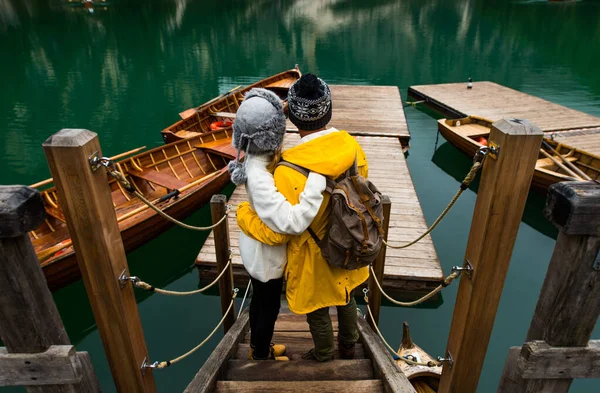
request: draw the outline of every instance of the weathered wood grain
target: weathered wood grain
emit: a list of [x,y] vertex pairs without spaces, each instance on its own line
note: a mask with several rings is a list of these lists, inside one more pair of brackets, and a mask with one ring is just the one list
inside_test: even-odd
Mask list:
[[600,378],[600,340],[591,340],[586,347],[554,347],[549,345],[544,341],[534,341],[525,343],[522,348],[517,366],[519,374],[525,379],[554,379],[577,378]]
[[199,393],[212,392],[215,386],[218,377],[224,375],[227,370],[227,361],[234,356],[238,343],[244,339],[244,334],[249,324],[249,315],[248,308],[246,308],[213,351],[209,357],[185,390],[184,393]]
[[[213,230],[216,256],[216,263],[218,274],[227,267],[227,271],[219,281],[219,289],[222,315],[225,315],[231,302],[231,297],[233,293],[233,275],[232,266],[226,266],[229,259],[230,250],[229,231],[227,219]],[[226,214],[226,195],[218,194],[211,197],[211,211],[212,223],[215,224]],[[234,323],[236,318],[235,303],[223,322],[224,334],[228,331]]]
[[45,352],[24,354],[20,353],[15,354],[11,354],[4,348],[0,347],[0,386],[26,386],[64,384],[73,384],[78,383],[82,380],[81,366],[74,347],[70,345],[61,345],[57,346],[50,346]]
[[46,214],[40,194],[38,190],[24,186],[0,186],[0,238],[4,238],[17,237],[37,228],[46,219]]
[[[286,340],[285,343],[287,348],[285,356],[287,356],[292,360],[300,360],[302,355],[306,354],[311,349],[314,347],[314,342],[309,338],[298,340]],[[240,343],[236,352],[235,358],[241,360],[248,359],[248,357],[250,346],[246,343]],[[355,359],[364,359],[365,357],[364,346],[360,343],[355,344]],[[336,341],[333,355],[335,359],[339,359],[339,353]],[[279,341],[276,343],[284,343]]]
[[[71,344],[45,279],[30,239],[26,232],[39,225],[40,215],[44,208],[38,193],[26,187],[11,189],[16,194],[10,197],[6,192],[2,198],[4,204],[1,215],[3,219],[24,217],[20,225],[11,225],[10,237],[0,236],[0,337],[6,346],[7,352],[20,354],[45,352],[51,345],[67,345]],[[75,385],[49,385],[42,387],[27,387],[28,393],[96,393],[100,391],[99,385],[88,357],[82,359],[84,370],[82,383]]]
[[225,380],[236,381],[273,381],[338,380],[342,381],[351,380],[373,379],[373,369],[371,360],[365,359],[357,359],[355,360],[334,360],[326,362],[319,362],[312,360],[286,361],[264,361],[230,360],[225,378]]
[[600,183],[596,182],[566,182],[562,183],[557,183],[549,187],[546,206],[544,210],[544,214],[548,220],[554,224],[558,229],[568,235],[581,235],[600,236]]
[[509,264],[532,178],[543,133],[535,126],[527,121],[515,120],[502,120],[493,124],[490,135],[490,141],[498,144],[501,150],[496,160],[488,156],[484,163],[481,178],[481,182],[475,206],[465,259],[469,260],[474,269],[472,277],[461,276],[447,348],[454,360],[452,369],[445,363],[439,389],[440,393],[460,392],[465,393],[472,393],[476,391]]
[[279,393],[283,391],[290,393],[370,393],[384,393],[382,382],[378,380],[361,380],[359,381],[286,381],[283,388],[282,383],[278,381],[218,381],[216,387],[215,393]]
[[152,372],[141,374],[140,369],[143,360],[148,354],[133,289],[130,285],[121,288],[117,279],[123,271],[128,269],[125,253],[105,171],[102,169],[92,172],[89,162],[89,157],[101,151],[97,135],[91,131],[78,129],[63,129],[46,140],[43,145],[71,236],[86,289],[116,386],[118,391],[132,393],[155,393],[156,389]]
[[371,358],[373,362],[373,366],[375,373],[375,377],[382,380],[385,392],[390,393],[416,393],[416,391],[408,379],[396,364],[389,352],[375,332],[371,328],[364,319],[358,317],[357,324],[361,340],[365,349],[367,356]]

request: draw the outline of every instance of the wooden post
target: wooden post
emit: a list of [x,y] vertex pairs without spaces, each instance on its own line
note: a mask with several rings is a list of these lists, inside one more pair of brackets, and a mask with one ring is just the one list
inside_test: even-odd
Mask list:
[[121,288],[117,279],[128,266],[107,179],[107,174],[103,167],[93,172],[89,162],[91,155],[101,155],[98,137],[91,131],[80,129],[63,129],[46,140],[43,145],[77,256],[77,260],[117,389],[121,393],[155,393],[156,389],[152,371],[142,375],[141,364],[148,354],[132,285]]
[[[229,261],[230,249],[230,245],[228,225],[228,220],[226,219],[218,226],[213,229],[214,233],[215,248],[217,264],[217,276],[223,270]],[[222,312],[224,316],[230,304],[233,288],[233,270],[231,264],[228,268],[228,270],[219,281],[219,289]],[[226,195],[218,194],[211,197],[211,207],[212,223],[215,224],[226,214]],[[226,334],[236,320],[235,304],[229,314],[225,319],[223,324],[224,330]]]
[[[527,336],[526,341],[543,340],[551,347],[586,347],[600,313],[600,184],[593,182],[566,182],[553,185],[549,188],[545,215],[560,231],[536,308]],[[512,349],[507,360],[498,391],[512,393],[529,392],[565,393],[569,390],[572,379],[522,379],[518,363],[527,350],[517,347]],[[548,377],[557,378],[547,369]]]
[[[375,323],[378,324],[382,295],[374,280],[374,278],[370,275],[368,283],[369,295],[369,305],[372,312]],[[373,269],[379,283],[383,286],[386,251],[387,247],[383,245],[377,258],[373,265]],[[388,236],[391,207],[391,201],[388,195],[382,195],[381,201],[383,206],[384,221],[383,222],[384,238],[387,242]],[[366,317],[370,326],[374,329],[373,323],[370,317]]]
[[[67,345],[71,344],[47,284],[29,237],[28,232],[37,228],[45,219],[45,211],[39,192],[32,188],[21,186],[0,186],[0,336],[9,353],[36,353],[45,352],[51,345]],[[27,392],[54,393],[93,393],[100,392],[98,381],[92,367],[89,355],[85,351],[76,355],[82,367],[82,380],[78,384],[66,385],[48,385],[41,387],[29,387]]]
[[438,392],[443,393],[457,392],[464,393],[474,393],[477,387],[514,245],[530,186],[543,134],[537,127],[525,120],[514,119],[495,122],[492,126],[489,141],[490,146],[496,145],[500,148],[496,159],[488,154],[485,160],[480,186],[473,216],[465,258],[465,263],[469,262],[474,270],[471,277],[464,275],[460,281],[454,313],[445,358],[453,357],[453,367],[445,362]]

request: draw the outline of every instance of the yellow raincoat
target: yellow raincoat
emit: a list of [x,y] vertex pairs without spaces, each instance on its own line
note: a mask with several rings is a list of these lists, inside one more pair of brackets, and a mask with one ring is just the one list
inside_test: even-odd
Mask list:
[[[307,231],[298,236],[285,235],[274,232],[265,225],[251,208],[247,201],[237,207],[237,222],[243,232],[261,242],[271,245],[282,244],[288,242],[287,253],[288,261],[285,271],[287,300],[291,311],[298,314],[306,314],[324,307],[344,305],[348,302],[350,292],[368,278],[368,267],[356,270],[348,270],[331,267],[323,258],[319,248]],[[345,131],[332,132],[300,144],[285,151],[281,157],[285,160],[335,179],[342,174],[353,164],[355,157],[358,159],[359,173],[366,178],[368,174],[368,166],[365,154],[356,140]],[[303,191],[307,178],[289,167],[278,166],[274,174],[275,184],[280,192],[293,204],[299,204],[299,195]],[[329,212],[328,208],[330,195],[326,192],[321,208],[310,226],[320,239],[325,234]]]

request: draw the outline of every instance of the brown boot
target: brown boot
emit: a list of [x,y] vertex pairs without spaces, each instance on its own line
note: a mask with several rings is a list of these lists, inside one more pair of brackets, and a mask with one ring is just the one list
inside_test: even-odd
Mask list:
[[343,359],[354,359],[355,353],[355,343],[346,343],[342,341],[341,341],[338,336],[338,348],[340,356]]

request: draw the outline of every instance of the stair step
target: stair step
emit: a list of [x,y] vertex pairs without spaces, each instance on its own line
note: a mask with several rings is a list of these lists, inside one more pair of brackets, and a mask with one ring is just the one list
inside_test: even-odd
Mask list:
[[[290,343],[305,342],[312,343],[312,337],[310,331],[283,332],[279,332],[275,331],[273,337],[272,341],[275,343],[281,343],[285,344]],[[244,343],[250,343],[250,333],[245,335]]]
[[279,393],[284,391],[291,393],[375,393],[384,392],[382,380],[370,380],[342,381],[343,382],[330,380],[320,381],[287,381],[283,382],[275,381],[217,381],[215,393]]
[[[286,320],[278,319],[275,325],[275,331],[278,332],[294,332],[292,331],[303,332],[301,331],[308,332],[309,330],[309,326],[305,319],[303,320]],[[332,326],[334,331],[338,331],[338,321],[332,321]]]
[[314,381],[337,380],[356,380],[373,379],[373,369],[371,360],[365,359],[358,359],[354,360],[336,360],[325,362],[319,362],[312,360],[288,361],[259,361],[237,360],[229,360],[225,380],[238,381]]
[[[277,342],[277,344],[285,344],[287,348],[286,355],[292,360],[300,360],[299,358],[310,350],[314,346],[312,340],[304,340],[298,343],[282,342]],[[238,346],[235,358],[240,359],[247,359],[250,347],[250,344],[243,343],[238,345]],[[355,347],[355,359],[364,359],[365,357],[364,348],[362,344],[358,343]],[[339,359],[339,355],[337,343],[335,343],[334,358]]]

